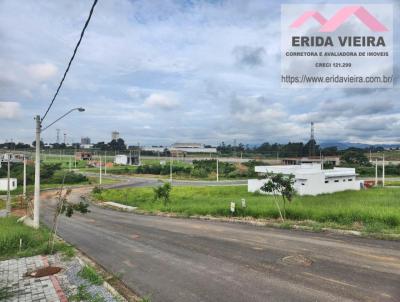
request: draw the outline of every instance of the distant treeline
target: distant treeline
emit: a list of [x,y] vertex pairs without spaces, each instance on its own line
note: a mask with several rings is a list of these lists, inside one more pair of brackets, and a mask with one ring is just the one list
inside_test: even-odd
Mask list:
[[[45,184],[58,183],[62,183],[65,176],[64,184],[75,184],[84,182],[89,180],[85,175],[75,173],[71,171],[62,170],[61,163],[55,164],[41,164],[41,169],[40,173],[41,183]],[[10,167],[10,174],[12,178],[16,178],[19,185],[23,184],[23,163],[12,163]],[[31,165],[27,165],[26,173],[27,185],[33,185],[34,181],[34,164],[29,164]],[[3,163],[2,167],[0,169],[0,178],[4,178],[7,177],[7,165]]]
[[385,151],[383,147],[379,147],[357,148],[351,147],[344,150],[340,150],[334,146],[324,148],[316,144],[315,140],[310,140],[306,143],[300,142],[290,142],[286,144],[281,144],[275,143],[273,144],[266,142],[256,146],[245,145],[240,143],[236,146],[222,142],[216,149],[222,154],[233,154],[237,153],[250,154],[264,154],[277,155],[280,157],[296,157],[309,156],[311,152],[316,156],[320,156],[320,153],[325,156],[339,156],[349,151],[353,151],[358,153],[375,152]]
[[[352,147],[344,150],[338,150],[338,148],[333,146],[324,148],[317,144],[315,140],[310,140],[306,143],[300,142],[290,142],[286,144],[272,143],[266,142],[256,146],[240,143],[236,145],[226,144],[223,141],[217,148],[217,150],[220,155],[230,156],[251,155],[289,157],[299,157],[312,155],[317,156],[321,154],[325,156],[340,156],[349,151],[353,151],[361,153],[372,152],[379,152],[384,151],[384,147],[378,147],[356,148]],[[104,151],[123,151],[137,149],[137,146],[133,146],[128,148],[123,139],[119,137],[119,139],[108,142],[109,143],[101,142],[93,144],[93,149]],[[29,144],[9,142],[8,143],[0,144],[0,149],[19,150],[33,149]],[[68,146],[62,143],[60,144],[54,143],[56,144],[52,144],[52,149],[80,149],[80,144],[75,144]],[[157,155],[162,156],[170,156],[170,151],[166,148]],[[142,155],[152,155],[157,154],[157,152],[149,151],[142,151]],[[42,148],[46,148],[43,142],[41,143]],[[205,147],[211,147],[209,144]]]

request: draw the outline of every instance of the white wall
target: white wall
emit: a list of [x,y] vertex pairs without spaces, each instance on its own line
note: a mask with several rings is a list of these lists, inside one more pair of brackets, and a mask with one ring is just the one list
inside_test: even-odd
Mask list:
[[[8,182],[7,178],[0,178],[0,191],[7,191],[7,182]],[[17,179],[15,178],[10,178],[10,189],[11,191],[16,189],[17,187]]]
[[114,162],[115,164],[126,165],[128,164],[128,156],[126,155],[116,155],[115,158]]
[[[302,195],[316,195],[326,193],[331,193],[348,190],[360,190],[360,181],[355,179],[355,176],[337,177],[325,179],[324,174],[308,174],[307,179],[303,178],[298,178],[296,177],[294,185],[297,194]],[[256,179],[248,179],[248,192],[253,192],[260,191],[261,186],[267,181],[264,179],[260,180]],[[350,182],[349,179],[353,179]],[[325,183],[326,180],[329,183]]]

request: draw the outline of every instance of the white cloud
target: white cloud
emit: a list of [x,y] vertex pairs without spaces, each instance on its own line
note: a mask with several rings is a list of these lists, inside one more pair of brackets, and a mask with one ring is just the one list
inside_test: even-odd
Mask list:
[[39,81],[43,81],[47,80],[51,78],[57,74],[58,69],[54,64],[48,63],[45,63],[41,64],[33,64],[28,66],[27,69],[29,74],[34,80]]
[[0,102],[0,118],[5,119],[14,119],[20,116],[21,112],[20,111],[20,104],[16,102]]
[[[399,122],[387,118],[389,114],[399,115],[398,89],[376,90],[340,90],[280,89],[280,4],[275,1],[267,2],[262,0],[240,1],[185,1],[107,0],[98,5],[61,92],[51,113],[55,117],[69,108],[82,106],[88,109],[85,115],[85,129],[94,141],[109,140],[109,132],[116,129],[122,132],[127,142],[161,144],[177,140],[197,140],[211,143],[232,142],[234,138],[245,143],[300,141],[309,138],[309,121],[315,121],[318,140],[328,139],[370,141],[375,138],[398,141]],[[0,100],[13,100],[21,103],[23,119],[5,122],[5,116],[19,116],[0,107],[0,138],[11,134],[31,141],[32,114],[45,109],[55,90],[84,24],[90,4],[86,1],[27,1],[0,0],[0,50]],[[77,139],[81,136],[82,123],[68,123],[68,133]],[[8,131],[7,126],[20,131]],[[77,121],[83,118],[76,114]]]
[[171,110],[176,108],[179,106],[179,102],[174,98],[170,96],[165,95],[158,93],[153,93],[145,100],[144,105],[147,107],[157,109],[167,110]]

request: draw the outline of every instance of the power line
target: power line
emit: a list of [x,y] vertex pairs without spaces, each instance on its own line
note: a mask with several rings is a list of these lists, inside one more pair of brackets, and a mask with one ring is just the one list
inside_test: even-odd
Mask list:
[[89,23],[93,13],[95,7],[98,1],[99,0],[94,0],[92,7],[91,7],[89,15],[81,32],[79,40],[75,47],[73,54],[70,60],[62,78],[61,82],[60,82],[55,94],[52,99],[50,103],[50,104],[41,120],[43,121],[47,115],[53,104],[60,90],[68,72],[76,54],[83,37],[86,29]]

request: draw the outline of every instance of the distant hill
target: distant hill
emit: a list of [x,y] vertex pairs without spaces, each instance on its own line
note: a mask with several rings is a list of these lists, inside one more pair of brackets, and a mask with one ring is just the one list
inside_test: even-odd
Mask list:
[[389,148],[395,148],[400,147],[400,144],[373,144],[375,145],[358,143],[345,142],[325,141],[318,144],[323,148],[330,147],[336,147],[340,150],[346,149],[351,147],[360,148],[378,147]]

